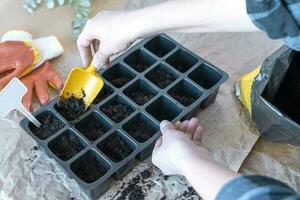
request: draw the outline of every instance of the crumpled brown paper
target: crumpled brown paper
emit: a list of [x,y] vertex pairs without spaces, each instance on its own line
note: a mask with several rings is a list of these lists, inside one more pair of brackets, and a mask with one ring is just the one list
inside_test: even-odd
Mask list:
[[[230,78],[221,88],[216,102],[205,110],[199,111],[198,117],[205,130],[203,143],[218,161],[236,171],[242,166],[242,172],[268,174],[290,183],[295,187],[299,187],[299,151],[288,146],[275,145],[260,141],[254,146],[258,138],[258,134],[249,117],[234,95],[233,86],[241,75],[260,64],[266,56],[279,47],[282,43],[268,40],[262,33],[255,33],[241,34],[169,34],[175,39],[196,53],[220,67],[230,74]],[[0,199],[11,200],[38,199],[61,200],[73,198],[77,199],[87,199],[75,181],[67,177],[54,161],[38,149],[32,148],[36,145],[33,139],[24,132],[15,121],[19,121],[22,117],[13,112],[9,120],[0,119]],[[20,1],[12,0],[4,0],[0,9],[0,16],[2,23],[0,30],[0,35],[11,29],[24,29],[30,31],[37,37],[52,34],[58,37],[65,49],[65,54],[53,62],[64,79],[72,67],[80,65],[81,61],[75,43],[72,39],[69,25],[73,17],[72,11],[65,8],[57,8],[50,12],[44,8],[31,15],[21,8]],[[182,194],[189,187],[183,177],[162,177],[158,170],[154,168],[149,160],[140,163],[124,178],[123,182],[114,182],[110,190],[99,199],[111,199],[115,196],[116,192],[121,190],[123,184],[128,182],[139,173],[148,168],[152,175],[146,182],[152,181],[156,184],[149,189],[146,195],[146,199],[159,199],[164,196],[168,199],[174,199]],[[102,9],[122,8],[125,4],[126,0],[104,0],[93,2],[93,14]],[[142,6],[152,1],[143,1],[131,0],[126,8],[132,8]],[[254,152],[249,155],[250,150]],[[243,163],[248,155],[247,161]]]

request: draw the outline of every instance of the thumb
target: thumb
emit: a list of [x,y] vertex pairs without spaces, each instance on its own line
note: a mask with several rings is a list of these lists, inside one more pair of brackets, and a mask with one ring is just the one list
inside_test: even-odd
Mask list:
[[94,56],[91,64],[96,67],[97,70],[101,69],[102,67],[105,68],[105,67],[108,63],[109,61],[109,57],[105,55],[99,50],[98,50]]
[[175,129],[174,125],[170,122],[166,120],[163,120],[160,124],[160,129],[163,135],[167,133],[168,131],[173,130]]

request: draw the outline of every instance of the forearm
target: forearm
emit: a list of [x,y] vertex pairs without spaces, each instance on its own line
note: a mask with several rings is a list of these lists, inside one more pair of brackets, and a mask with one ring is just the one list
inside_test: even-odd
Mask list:
[[225,4],[223,0],[172,0],[137,10],[131,12],[130,23],[137,29],[137,33],[139,37],[160,32],[167,31],[194,32],[237,32],[254,31],[258,30],[252,23],[247,15],[245,1],[243,0],[228,0]]
[[187,161],[180,163],[180,166],[182,173],[197,192],[200,196],[207,200],[214,199],[224,185],[238,176],[238,174],[226,168],[215,161],[211,157],[208,153],[206,149],[201,148],[197,151],[197,155],[192,152],[188,154],[188,163]]

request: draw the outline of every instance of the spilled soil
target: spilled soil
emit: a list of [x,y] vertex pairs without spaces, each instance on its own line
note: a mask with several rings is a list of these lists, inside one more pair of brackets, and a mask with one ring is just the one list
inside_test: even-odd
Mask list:
[[135,139],[139,142],[142,143],[146,141],[152,137],[154,135],[155,131],[154,129],[143,121],[141,120],[136,120],[136,121],[126,128],[126,131]]
[[49,112],[45,112],[45,113],[40,114],[37,118],[41,124],[41,125],[39,128],[34,125],[31,122],[29,126],[29,127],[34,134],[39,138],[43,140],[45,140],[46,139],[60,130],[64,127],[64,123],[59,119]]
[[98,145],[98,148],[104,153],[112,160],[115,162],[117,162],[121,161],[125,158],[132,153],[133,150],[130,147],[118,134],[113,134],[113,135],[109,137],[104,141],[99,144],[101,145]]
[[[148,178],[151,176],[151,172],[147,170],[145,170],[139,174],[128,182],[129,183],[124,183],[122,184],[120,189],[112,198],[112,199],[121,200],[126,200],[124,199],[133,200],[141,200],[145,199],[146,195],[145,189],[149,189],[148,190],[155,185],[151,180],[151,182],[147,182],[144,180]],[[144,185],[139,185],[142,183]]]
[[76,119],[84,113],[86,109],[86,106],[83,98],[77,98],[73,96],[70,96],[72,97],[66,99],[62,99],[58,101],[55,108],[67,121],[71,121]]
[[165,88],[176,79],[175,76],[170,73],[166,70],[166,69],[159,67],[155,69],[147,75],[147,78],[155,84],[160,88]]
[[94,157],[90,156],[86,156],[80,163],[75,163],[80,165],[73,167],[72,168],[73,172],[82,180],[88,183],[90,183],[94,182],[106,174],[107,170],[102,166],[99,163]]
[[118,123],[120,122],[131,114],[134,110],[129,106],[123,103],[119,103],[115,104],[111,104],[102,106],[100,109],[103,112],[114,121]]
[[[110,196],[107,196],[111,199],[118,200],[140,200],[149,199],[149,193],[150,195],[152,189],[158,184],[160,185],[167,182],[169,178],[170,177],[161,175],[156,179],[153,179],[152,175],[153,175],[151,171],[147,169],[138,174],[127,183],[122,183],[122,184],[119,189],[114,195]],[[179,200],[200,200],[202,199],[196,192],[192,187],[188,186],[186,190],[174,197],[174,199]],[[168,196],[164,195],[158,200],[166,200]]]
[[60,137],[55,140],[57,141],[52,141],[49,145],[49,147],[54,154],[61,159],[65,161],[69,159],[79,152],[84,148],[77,137],[73,134],[67,133],[62,134],[64,135],[58,136]]
[[189,96],[185,93],[183,92],[170,92],[170,95],[175,99],[181,103],[185,106],[189,106],[190,105],[197,100],[196,99],[196,98]]

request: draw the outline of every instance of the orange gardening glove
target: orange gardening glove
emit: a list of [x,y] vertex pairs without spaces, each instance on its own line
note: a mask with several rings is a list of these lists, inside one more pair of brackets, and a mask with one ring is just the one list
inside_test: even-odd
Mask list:
[[24,42],[20,41],[8,41],[0,43],[0,90],[5,87],[6,84],[14,77],[20,77],[34,62],[34,52],[31,47],[27,46]]
[[40,103],[44,105],[48,102],[49,98],[48,88],[48,84],[49,84],[57,90],[61,90],[63,87],[63,83],[60,78],[58,74],[52,66],[50,62],[46,61],[38,68],[33,71],[29,74],[22,78],[21,80],[25,85],[28,89],[27,93],[25,95],[22,100],[23,103],[26,108],[30,111],[32,111],[32,104],[33,90],[35,89],[36,94]]

